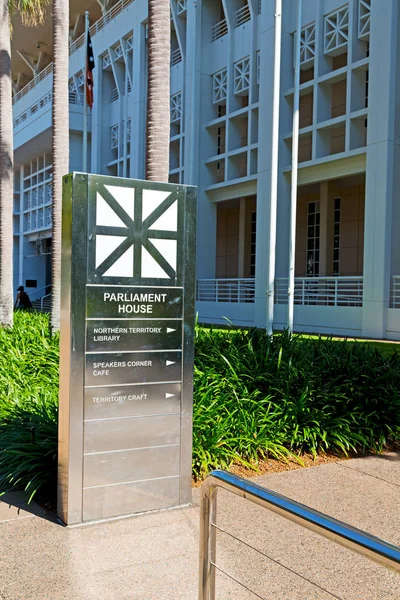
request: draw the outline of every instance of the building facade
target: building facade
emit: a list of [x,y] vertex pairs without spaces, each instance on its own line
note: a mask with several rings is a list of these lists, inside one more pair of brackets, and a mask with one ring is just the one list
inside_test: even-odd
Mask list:
[[[295,330],[377,338],[400,339],[400,219],[399,100],[400,12],[398,0],[302,0],[299,166],[296,241]],[[278,201],[276,249],[269,238],[273,104],[273,75],[275,24],[275,0],[171,0],[171,112],[170,181],[199,186],[198,224],[197,307],[200,322],[265,327],[267,320],[270,253],[276,252],[274,308],[275,329],[286,328],[288,301],[289,232],[295,36],[297,1],[283,0],[280,99]],[[145,157],[147,0],[121,0],[104,9],[98,20],[91,19],[91,33],[96,61],[94,106],[89,121],[89,170],[94,173],[143,179]],[[23,283],[34,300],[50,292],[51,232],[51,125],[52,73],[50,64],[22,88],[15,87],[14,104],[15,160],[15,287]],[[70,119],[70,170],[82,171],[84,64],[83,38],[76,26],[71,36],[69,77]]]

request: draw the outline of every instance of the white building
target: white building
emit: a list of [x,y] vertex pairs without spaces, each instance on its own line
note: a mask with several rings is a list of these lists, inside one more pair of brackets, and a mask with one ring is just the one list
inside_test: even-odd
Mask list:
[[[296,255],[295,330],[302,331],[400,339],[400,173],[399,147],[400,57],[399,0],[304,0],[301,57],[300,146]],[[269,236],[275,0],[171,0],[172,53],[171,58],[171,181],[199,186],[198,232],[197,305],[200,322],[222,323],[227,319],[244,326],[265,326],[267,317],[268,257],[271,251]],[[95,173],[137,178],[144,177],[146,86],[146,36],[147,0],[120,0],[105,6],[101,16],[100,0],[71,0],[70,89],[70,170],[82,170],[83,68],[85,57],[82,32],[84,9],[90,9],[95,57],[95,102],[89,125],[91,133],[89,169]],[[51,131],[52,65],[48,64],[51,24],[33,32],[17,26],[13,41],[15,162],[15,285],[24,284],[35,299],[44,295],[50,282],[51,224]],[[287,305],[294,46],[297,0],[283,0],[278,207],[274,327],[286,327]]]

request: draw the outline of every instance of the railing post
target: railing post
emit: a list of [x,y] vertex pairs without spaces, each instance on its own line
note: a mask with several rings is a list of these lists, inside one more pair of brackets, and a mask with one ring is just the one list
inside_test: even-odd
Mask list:
[[337,307],[338,305],[338,280],[337,276],[334,280],[334,306]]
[[212,525],[216,522],[217,502],[217,487],[210,485],[209,487],[205,485],[202,491],[200,514],[200,539],[199,562],[199,600],[215,600],[215,575],[216,553],[216,528]]
[[219,302],[219,285],[218,278],[215,282],[215,286],[216,300],[214,301]]
[[304,307],[305,303],[305,280],[303,277],[302,282],[302,304]]

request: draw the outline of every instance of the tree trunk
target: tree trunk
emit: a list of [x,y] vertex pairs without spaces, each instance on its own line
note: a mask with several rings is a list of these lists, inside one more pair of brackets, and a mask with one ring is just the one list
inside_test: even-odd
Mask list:
[[0,325],[12,327],[13,323],[13,190],[13,128],[12,105],[11,56],[11,44],[8,0],[0,0]]
[[61,225],[62,203],[62,186],[63,178],[69,171],[69,109],[68,82],[69,60],[69,0],[53,0],[53,40],[54,52],[53,75],[53,106],[52,110],[53,150],[53,188],[52,211],[52,304],[51,325],[53,330],[59,330],[60,324],[60,296],[61,274]]
[[168,182],[169,174],[170,132],[170,41],[171,37],[170,8],[170,0],[148,0],[149,9],[148,22],[148,85],[147,108],[147,142],[146,165],[146,179],[155,181]]

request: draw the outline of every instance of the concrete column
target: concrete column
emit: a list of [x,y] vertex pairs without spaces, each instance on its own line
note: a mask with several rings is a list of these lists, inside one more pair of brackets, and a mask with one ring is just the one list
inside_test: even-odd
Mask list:
[[275,34],[275,21],[274,16],[275,4],[274,0],[266,0],[259,18],[260,34],[260,52],[259,127],[258,172],[257,198],[256,255],[255,294],[255,325],[259,327],[265,327],[267,323],[267,293],[269,277],[269,256],[271,252],[269,229],[271,205],[270,200],[270,191],[272,148],[272,140],[273,78],[274,74],[273,65]]
[[185,142],[184,165],[184,183],[190,185],[199,185],[199,174],[198,170],[199,160],[199,130],[201,93],[200,92],[201,66],[201,18],[202,4],[196,0],[189,0],[187,6],[186,48],[185,75],[185,95],[183,101],[183,105],[186,109],[184,113]]
[[395,130],[397,43],[399,8],[397,0],[387,0],[384,11],[378,2],[371,2],[370,62],[369,81],[371,93],[369,97],[367,163],[366,176],[364,266],[364,297],[362,331],[364,337],[381,338],[386,336],[387,311],[390,298],[392,218],[393,206],[398,203],[394,160],[395,156]]

